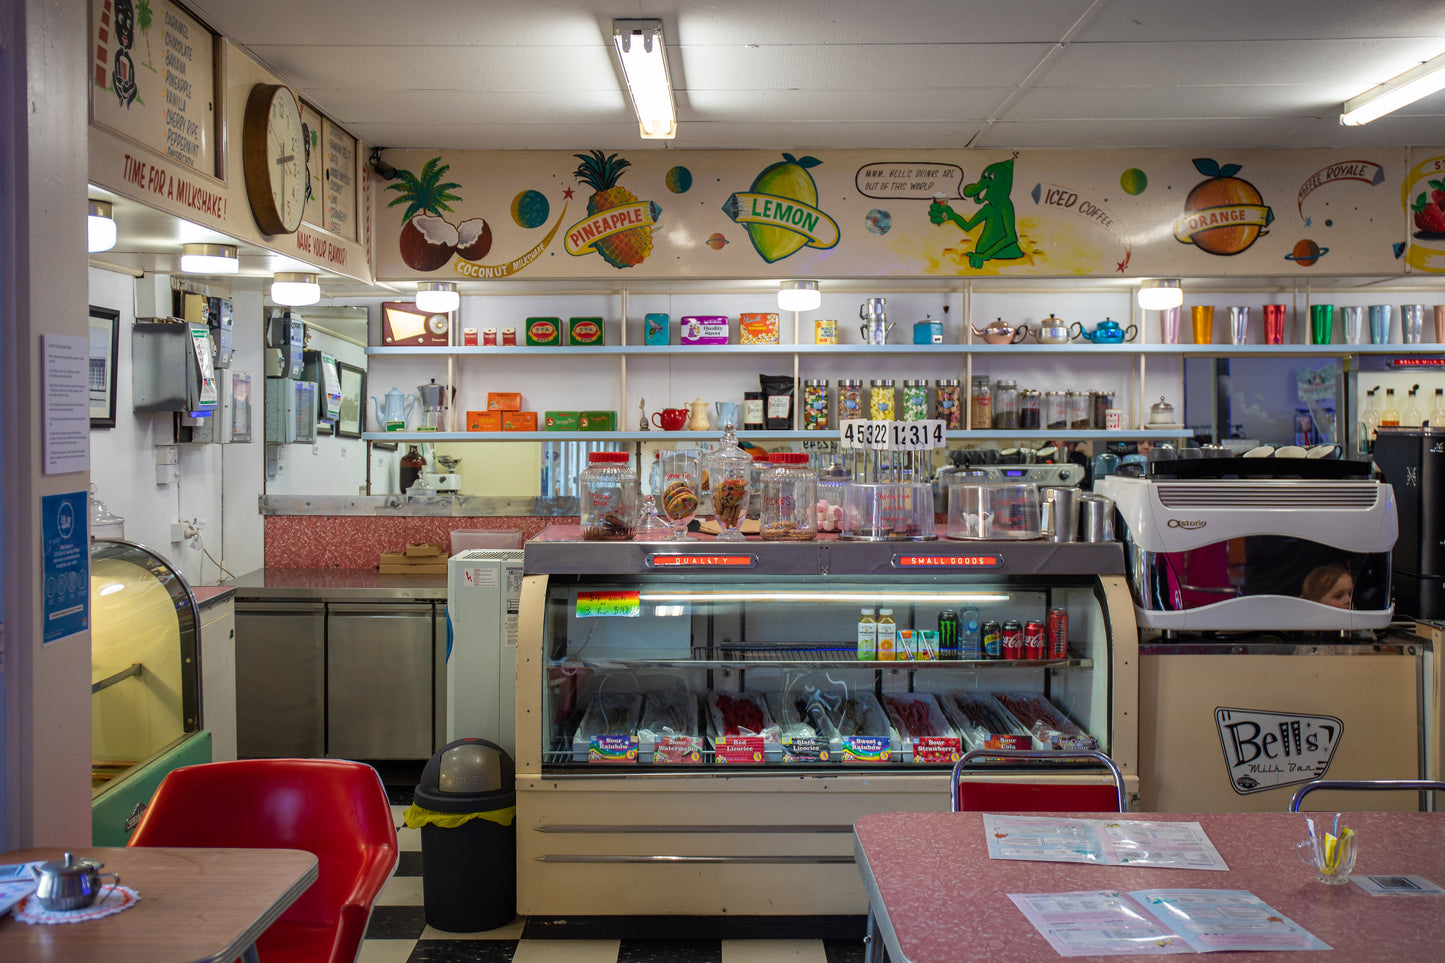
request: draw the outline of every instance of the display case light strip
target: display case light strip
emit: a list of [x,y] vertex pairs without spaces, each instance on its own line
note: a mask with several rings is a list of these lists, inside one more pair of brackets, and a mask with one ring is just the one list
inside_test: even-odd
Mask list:
[[778,602],[846,602],[855,604],[920,603],[1007,602],[1011,596],[1004,593],[927,593],[913,594],[868,592],[848,593],[826,592],[723,592],[660,593],[645,593],[640,596],[641,602],[740,602],[755,601]]

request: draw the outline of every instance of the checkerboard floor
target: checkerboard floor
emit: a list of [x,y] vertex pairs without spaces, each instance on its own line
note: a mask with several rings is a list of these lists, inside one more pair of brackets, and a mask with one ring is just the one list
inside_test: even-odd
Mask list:
[[463,934],[440,931],[426,924],[423,903],[420,830],[406,829],[402,817],[409,802],[410,791],[389,790],[401,851],[397,870],[377,899],[357,963],[785,963],[862,963],[864,943],[859,939],[714,939],[680,940],[647,938],[585,939],[525,938],[526,920],[520,917],[497,929]]

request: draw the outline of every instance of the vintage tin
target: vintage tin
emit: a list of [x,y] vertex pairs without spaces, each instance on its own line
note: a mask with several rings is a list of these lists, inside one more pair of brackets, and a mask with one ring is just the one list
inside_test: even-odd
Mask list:
[[531,346],[556,346],[561,345],[561,319],[557,317],[533,317],[525,320],[526,338],[526,345]]

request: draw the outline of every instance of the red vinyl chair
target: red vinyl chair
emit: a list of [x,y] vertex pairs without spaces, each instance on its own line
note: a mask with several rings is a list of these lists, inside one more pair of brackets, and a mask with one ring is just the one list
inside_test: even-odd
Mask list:
[[127,845],[131,846],[280,848],[310,851],[318,858],[318,879],[256,942],[259,957],[268,963],[353,963],[359,951],[374,901],[398,861],[397,833],[386,794],[375,769],[361,763],[326,759],[255,759],[180,767],[164,777]]
[[[1123,776],[1111,758],[1098,751],[1008,750],[979,749],[965,753],[953,767],[950,787],[952,811],[1033,812],[1127,812],[1127,805]],[[1039,782],[1014,782],[975,780],[960,781],[963,771],[972,762],[993,759],[1015,760],[1046,780],[1060,772],[1054,762],[1091,760],[1109,772],[1113,785]]]

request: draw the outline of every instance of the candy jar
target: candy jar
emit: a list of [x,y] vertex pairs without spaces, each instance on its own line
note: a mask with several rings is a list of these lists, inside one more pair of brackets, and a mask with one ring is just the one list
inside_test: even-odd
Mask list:
[[891,379],[876,379],[870,381],[868,418],[875,421],[889,421],[896,420],[895,397],[895,382]]
[[765,540],[813,540],[817,533],[816,509],[817,497],[817,482],[815,473],[809,466],[809,455],[804,452],[778,452],[771,455],[772,467],[764,473],[762,481],[763,497],[760,522],[760,535]]
[[673,526],[658,514],[653,495],[648,495],[643,498],[635,528],[634,541],[666,541],[671,539],[674,533]]
[[747,511],[749,481],[754,459],[738,446],[734,426],[730,423],[725,425],[720,447],[706,459],[711,489],[712,506],[716,522],[721,530],[717,537],[718,541],[737,541],[745,539],[740,530]]
[[960,379],[941,379],[935,381],[935,418],[945,422],[945,429],[956,430],[962,427],[961,388]]
[[588,466],[579,475],[580,517],[582,537],[587,540],[630,540],[634,533],[634,522],[637,512],[638,478],[630,466],[630,456],[625,452],[602,451],[589,453]]
[[837,421],[840,425],[845,420],[866,418],[867,412],[864,403],[861,379],[839,379],[837,386],[836,405]]
[[924,421],[928,414],[928,381],[921,379],[904,380],[899,407],[900,420],[908,422]]
[[699,504],[699,493],[701,489],[701,471],[698,453],[688,448],[661,452],[663,489],[662,500],[663,515],[675,526],[673,540],[684,541],[692,538],[687,533],[687,525],[695,517]]

